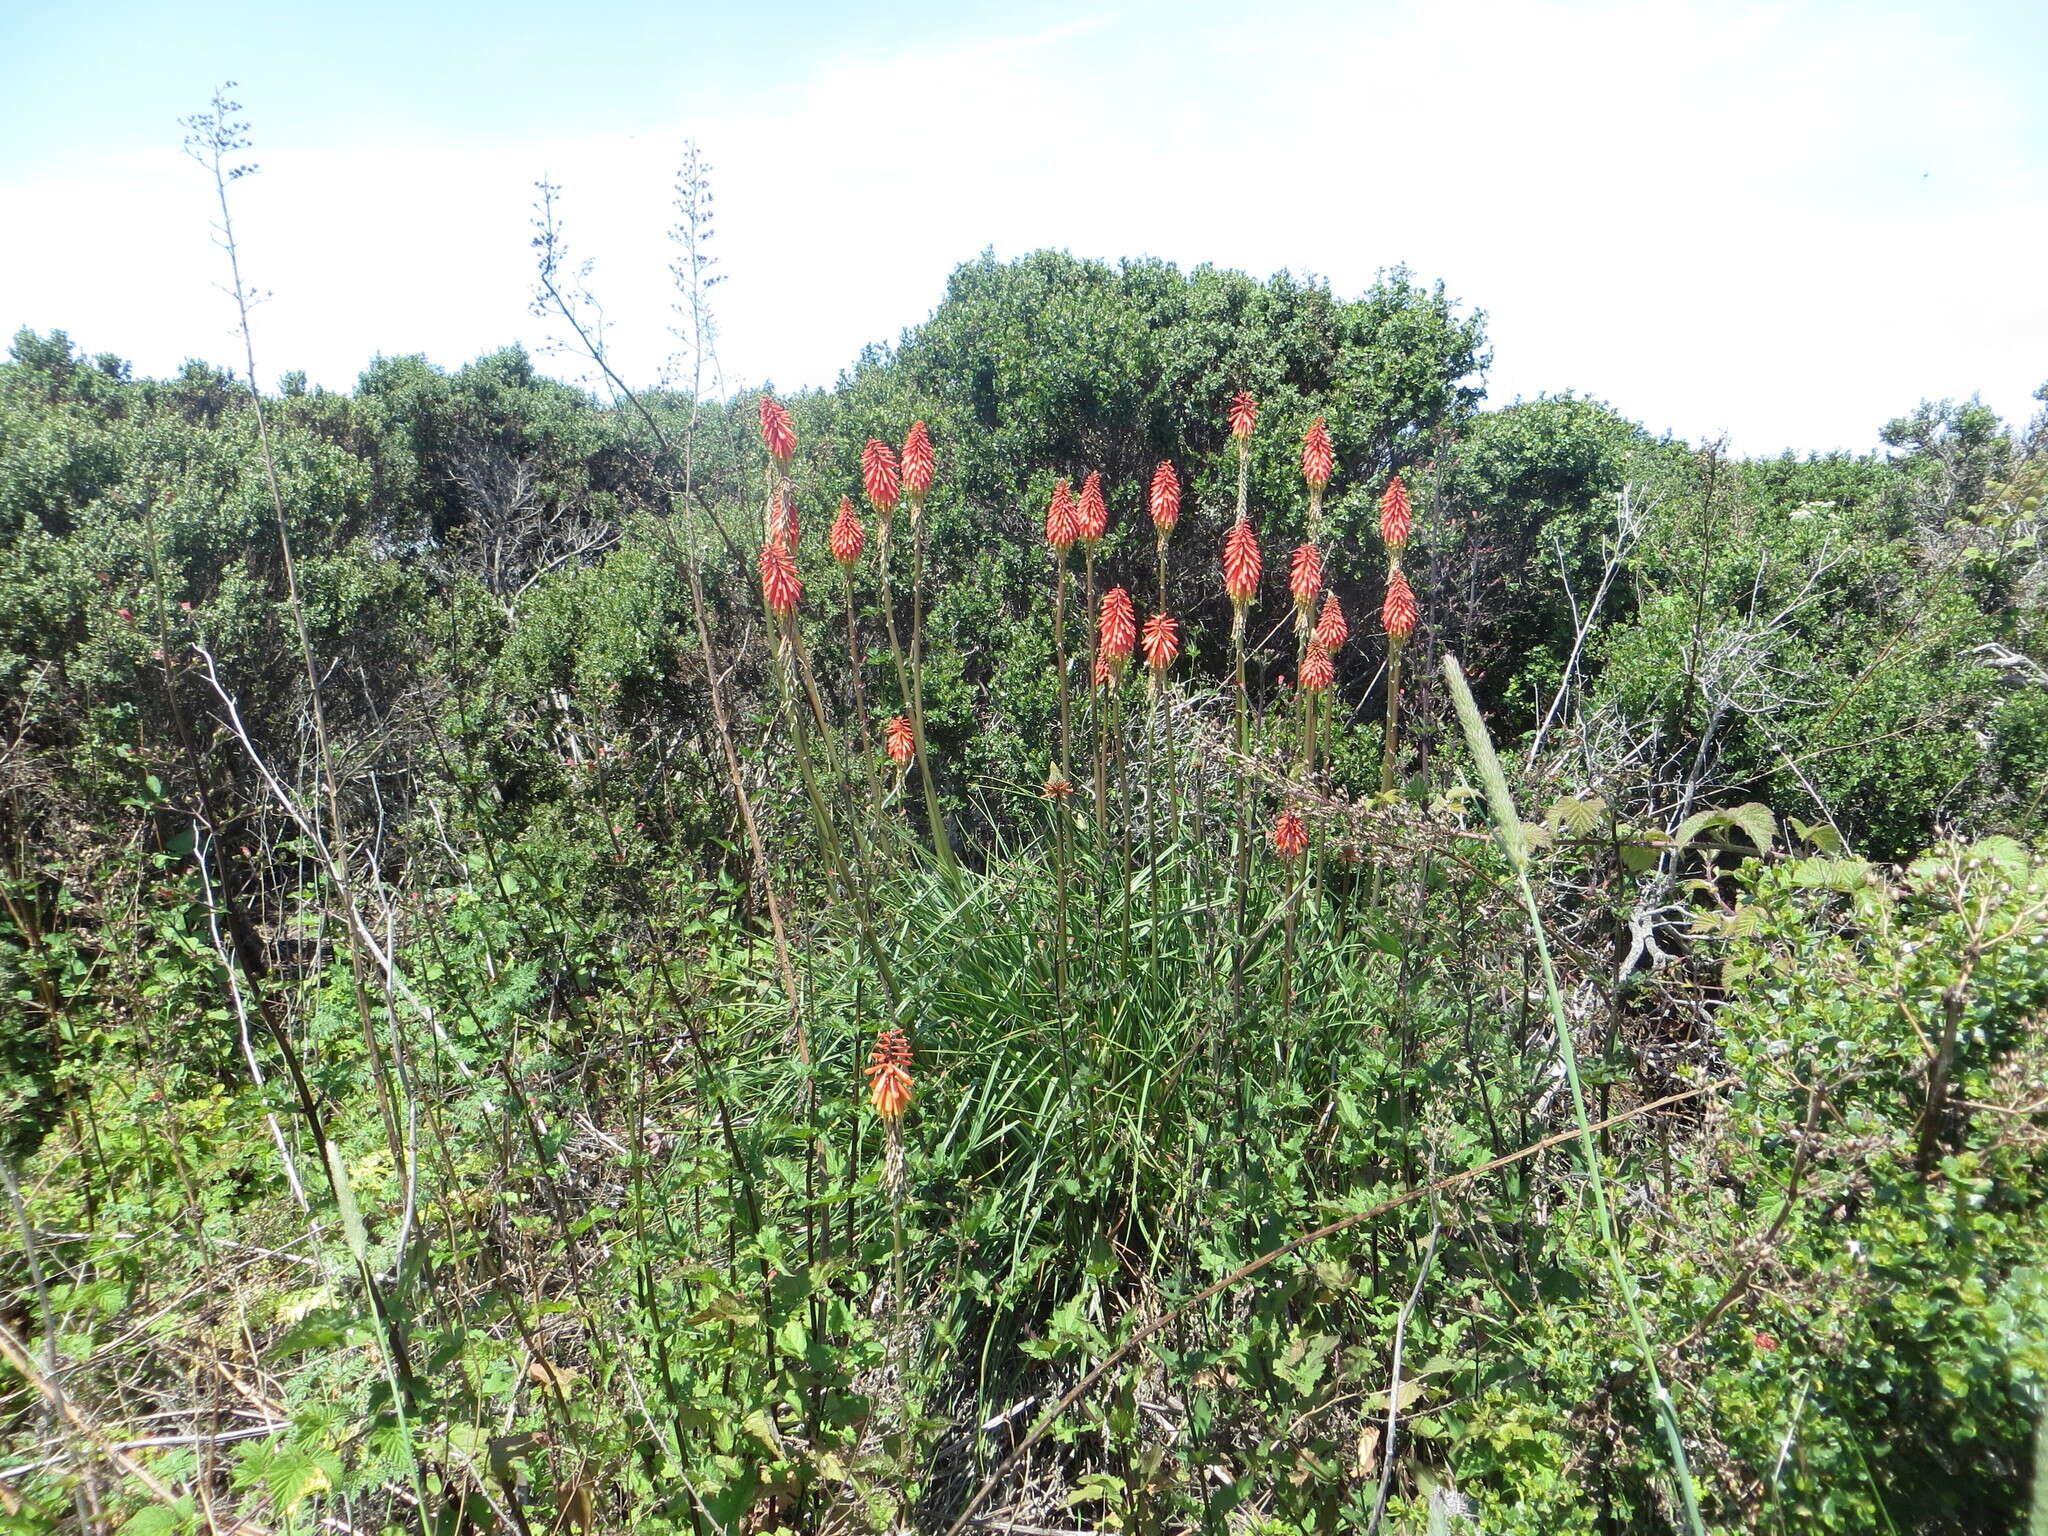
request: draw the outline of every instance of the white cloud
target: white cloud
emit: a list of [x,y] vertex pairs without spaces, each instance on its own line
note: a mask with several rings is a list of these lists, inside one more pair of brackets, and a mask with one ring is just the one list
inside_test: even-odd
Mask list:
[[[591,256],[628,376],[649,378],[668,351],[668,183],[681,138],[694,135],[713,161],[725,284],[718,291],[729,379],[816,385],[932,308],[951,267],[989,245],[1006,257],[1040,246],[1323,274],[1346,293],[1403,259],[1491,314],[1494,398],[1573,387],[1688,437],[1728,432],[1740,450],[1869,445],[1880,422],[1924,396],[1981,392],[2010,415],[2048,372],[2048,305],[2036,273],[2048,240],[2048,179],[2027,141],[2029,105],[1987,89],[1939,34],[1900,20],[1845,27],[1783,6],[1643,3],[1413,7],[1182,28],[1135,16],[826,71],[783,85],[744,115],[688,120],[632,138],[553,137],[495,147],[277,154],[236,190],[251,273],[277,295],[259,314],[261,362],[344,388],[372,353],[421,351],[449,365],[544,329],[526,314],[530,183],[543,172],[564,184],[571,242]],[[188,354],[233,357],[201,174],[167,148],[0,193],[23,239],[0,251],[0,320],[59,327],[160,373]]]

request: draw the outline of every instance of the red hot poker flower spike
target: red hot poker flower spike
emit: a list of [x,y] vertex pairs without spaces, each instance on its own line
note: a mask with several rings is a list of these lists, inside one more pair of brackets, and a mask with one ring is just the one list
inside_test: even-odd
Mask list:
[[914,1089],[910,1071],[911,1053],[908,1041],[901,1030],[891,1029],[879,1036],[868,1067],[863,1070],[870,1079],[870,1102],[880,1117],[886,1121],[896,1120],[906,1112],[912,1101]]
[[915,737],[911,721],[901,714],[890,718],[885,727],[885,749],[890,759],[900,766],[906,766],[912,761],[915,750]]
[[1334,683],[1334,666],[1330,653],[1317,644],[1311,643],[1304,657],[1298,683],[1303,692],[1319,693],[1328,689]]
[[901,474],[903,488],[914,506],[920,505],[932,487],[935,477],[935,462],[932,443],[925,423],[921,420],[914,423],[906,439],[901,456]]
[[1301,816],[1293,810],[1286,810],[1277,818],[1271,834],[1274,847],[1281,857],[1290,860],[1299,856],[1307,850],[1309,840],[1307,828]]
[[1071,548],[1079,535],[1078,515],[1067,480],[1061,478],[1057,483],[1046,517],[1045,532],[1047,544],[1057,553],[1063,555]]
[[1077,531],[1079,540],[1086,548],[1094,549],[1106,533],[1108,515],[1099,473],[1091,471],[1085,479],[1077,508]]
[[764,597],[771,612],[778,618],[787,620],[795,613],[802,594],[802,584],[786,545],[779,535],[764,545],[759,562]]
[[861,456],[863,480],[866,496],[878,510],[886,513],[894,509],[900,497],[900,482],[898,468],[893,450],[884,442],[871,438],[866,443]]
[[1233,395],[1229,408],[1229,422],[1232,437],[1241,440],[1248,439],[1254,430],[1257,414],[1257,406],[1253,397],[1248,391],[1240,390]]
[[1397,568],[1390,577],[1382,614],[1383,627],[1390,638],[1398,642],[1406,640],[1415,630],[1418,620],[1418,609],[1412,590],[1403,572]]
[[1107,653],[1098,651],[1092,668],[1091,677],[1092,685],[1097,688],[1106,688],[1114,681],[1117,671]]
[[1294,551],[1291,562],[1290,589],[1297,605],[1305,612],[1314,602],[1322,587],[1323,577],[1322,559],[1318,548],[1312,543],[1304,543]]
[[1142,644],[1148,666],[1156,671],[1164,671],[1177,658],[1181,648],[1179,627],[1176,621],[1163,612],[1150,616],[1144,627]]
[[1326,487],[1334,471],[1334,453],[1324,417],[1318,415],[1306,434],[1302,456],[1302,470],[1306,483],[1314,490],[1319,491]]
[[1180,511],[1181,487],[1178,475],[1170,461],[1162,461],[1155,470],[1150,483],[1149,508],[1153,522],[1162,535],[1171,532],[1177,523]]
[[1390,481],[1382,498],[1380,528],[1383,542],[1390,553],[1398,555],[1407,543],[1412,527],[1412,521],[1409,497],[1403,481],[1397,473]]
[[1133,604],[1127,591],[1119,586],[1105,592],[1101,601],[1099,620],[1099,654],[1118,670],[1131,657],[1137,634]]
[[1059,771],[1056,765],[1048,768],[1047,775],[1040,791],[1041,797],[1051,801],[1059,802],[1069,800],[1072,795],[1072,785]]
[[1225,591],[1232,603],[1240,608],[1249,603],[1255,594],[1262,574],[1262,561],[1255,536],[1247,520],[1240,518],[1233,526],[1226,539],[1222,561]]
[[864,549],[864,530],[849,497],[843,497],[829,534],[829,544],[833,559],[850,572],[860,559]]
[[770,395],[764,393],[759,400],[760,429],[763,440],[772,458],[785,463],[792,458],[796,447],[796,438],[792,419],[787,409]]
[[1326,590],[1321,611],[1312,635],[1312,642],[1332,655],[1341,649],[1348,637],[1348,626],[1334,590]]

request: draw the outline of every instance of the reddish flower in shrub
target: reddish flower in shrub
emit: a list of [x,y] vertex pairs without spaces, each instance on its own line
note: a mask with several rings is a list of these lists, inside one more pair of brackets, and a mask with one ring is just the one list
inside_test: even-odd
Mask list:
[[1241,440],[1248,439],[1254,430],[1257,414],[1257,406],[1253,397],[1248,391],[1240,390],[1233,395],[1229,408],[1229,422],[1232,437]]
[[899,765],[907,765],[912,761],[915,750],[915,737],[911,721],[901,714],[890,718],[885,727],[885,749],[890,759]]
[[1176,621],[1163,612],[1150,616],[1144,627],[1142,644],[1148,666],[1158,672],[1162,672],[1177,658],[1181,648],[1179,627]]
[[1306,482],[1313,489],[1319,491],[1326,487],[1334,471],[1334,453],[1324,417],[1318,415],[1305,436],[1302,458],[1302,471]]
[[833,558],[844,568],[849,571],[857,564],[864,550],[864,530],[849,497],[843,497],[829,534],[829,545]]
[[899,471],[893,450],[884,442],[871,438],[866,443],[861,456],[863,480],[866,496],[879,511],[888,512],[896,506],[900,495]]
[[1099,618],[1099,653],[1119,666],[1131,657],[1136,640],[1137,631],[1133,604],[1127,590],[1120,586],[1111,588],[1102,596]]
[[1334,590],[1325,590],[1321,611],[1312,634],[1312,642],[1332,655],[1341,649],[1348,637],[1348,626]]
[[1106,533],[1108,514],[1099,473],[1091,471],[1085,479],[1077,507],[1077,532],[1079,541],[1087,548],[1094,549]]
[[1304,543],[1297,548],[1292,557],[1290,575],[1290,589],[1296,604],[1304,613],[1314,602],[1322,586],[1323,576],[1322,559],[1319,551],[1313,543]]
[[1046,515],[1045,534],[1048,545],[1058,554],[1065,554],[1075,542],[1079,534],[1078,515],[1067,479],[1059,479]]
[[802,594],[802,584],[786,545],[779,535],[764,544],[759,563],[764,597],[771,612],[781,619],[788,619],[795,613]]
[[935,462],[932,443],[925,423],[921,420],[914,423],[906,439],[901,455],[901,473],[902,485],[914,508],[920,505],[935,481]]
[[1398,555],[1405,546],[1412,528],[1412,521],[1409,497],[1403,482],[1398,474],[1391,479],[1381,500],[1380,530],[1383,542],[1390,553]]
[[1334,664],[1330,653],[1312,643],[1305,654],[1298,683],[1303,692],[1319,693],[1328,689],[1334,682]]
[[870,1079],[870,1103],[883,1120],[892,1121],[902,1117],[912,1102],[914,1087],[910,1069],[912,1057],[909,1043],[902,1030],[890,1029],[879,1036],[865,1072]]
[[1282,812],[1275,822],[1271,834],[1274,847],[1281,857],[1291,860],[1305,852],[1308,846],[1308,830],[1302,817],[1292,809]]
[[787,409],[770,395],[764,393],[759,400],[760,429],[763,440],[772,458],[780,462],[787,462],[792,458],[796,448],[796,437],[792,419]]
[[1176,526],[1180,511],[1181,487],[1178,475],[1170,461],[1162,461],[1155,470],[1150,483],[1149,500],[1150,515],[1156,527],[1162,534],[1169,533]]
[[1225,590],[1233,604],[1241,608],[1255,595],[1262,572],[1262,561],[1255,536],[1247,520],[1239,518],[1226,538],[1222,563]]
[[1389,637],[1397,641],[1405,641],[1415,630],[1418,619],[1418,609],[1412,590],[1403,572],[1397,568],[1390,577],[1382,612],[1383,626]]

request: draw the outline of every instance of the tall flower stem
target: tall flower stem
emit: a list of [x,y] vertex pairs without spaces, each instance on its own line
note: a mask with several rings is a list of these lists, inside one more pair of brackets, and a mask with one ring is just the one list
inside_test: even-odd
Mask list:
[[[1057,820],[1056,858],[1056,906],[1053,960],[1056,1007],[1064,1013],[1067,991],[1068,909],[1068,846],[1069,824],[1062,801],[1053,801]],[[1070,756],[1070,693],[1064,632],[1068,574],[1066,550],[1056,551],[1054,638],[1060,717],[1060,753],[1059,778],[1071,785]]]
[[912,515],[913,575],[912,584],[913,616],[910,655],[910,706],[917,762],[934,851],[949,876],[958,870],[931,771],[922,696],[923,671],[922,658],[923,621],[922,598],[925,536],[922,516],[914,509]]
[[854,709],[858,722],[860,746],[869,797],[870,811],[877,829],[883,824],[881,788],[864,685],[865,667],[861,656],[856,615],[856,602],[851,571],[842,565],[842,587],[845,604],[848,654]]
[[1387,680],[1387,694],[1381,779],[1381,792],[1391,792],[1395,786],[1397,760],[1401,677],[1405,637],[1390,637]]
[[1649,1385],[1653,1406],[1667,1442],[1688,1528],[1697,1536],[1704,1536],[1704,1526],[1674,1401],[1662,1378],[1632,1276],[1625,1261],[1607,1198],[1601,1157],[1583,1095],[1570,1020],[1567,1016],[1528,868],[1528,854],[1521,822],[1485,726],[1456,657],[1446,654],[1441,665],[1465,736],[1484,785],[1498,841],[1510,866],[1530,928],[1541,969],[1562,1066],[1570,1090],[1581,1156],[1587,1171],[1588,1187],[1613,1283],[1622,1300]]

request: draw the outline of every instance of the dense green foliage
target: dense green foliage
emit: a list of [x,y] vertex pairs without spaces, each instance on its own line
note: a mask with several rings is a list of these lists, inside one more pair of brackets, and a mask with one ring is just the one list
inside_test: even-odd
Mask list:
[[[1686,1528],[1625,1304],[1639,1304],[1711,1530],[2016,1532],[2048,1381],[2048,681],[2040,530],[2048,441],[1971,405],[1926,405],[1884,428],[1885,455],[1749,460],[1651,435],[1604,404],[1565,394],[1482,409],[1483,321],[1400,270],[1354,300],[1309,281],[1042,254],[961,266],[932,317],[792,407],[803,617],[780,634],[755,579],[766,492],[755,397],[589,399],[507,350],[456,371],[382,358],[347,396],[287,383],[258,418],[243,382],[198,363],[161,382],[24,332],[0,378],[0,1157],[21,1188],[0,1273],[0,1530],[317,1530],[927,1530],[979,1513],[1033,1529],[1596,1532]],[[917,523],[899,511],[888,619],[919,642],[930,755],[957,872],[926,839],[919,781],[875,747],[902,698],[872,552],[845,586],[822,537],[869,440],[922,419],[938,445],[938,481]],[[1597,1221],[1536,952],[1435,667],[1451,651],[1475,677],[1520,799],[1616,1232]],[[1337,444],[1322,550],[1352,630],[1307,771],[1285,569],[1306,527],[1299,444],[1319,416]],[[1085,582],[1179,616],[1191,643],[1166,683],[1088,695]],[[1407,565],[1424,617],[1406,656],[1397,787],[1379,790],[1386,667],[1377,502],[1397,470],[1416,496]],[[1239,694],[1215,557],[1240,492],[1224,402],[1258,396],[1244,482],[1267,557]],[[1111,532],[1056,588],[1040,531],[1055,479],[1103,474]],[[892,1128],[865,1106],[862,1064],[890,1025],[912,1035],[916,1107]],[[1163,458],[1188,486],[1162,592],[1144,485]],[[1312,853],[1281,857],[1266,832],[1282,808],[1306,815]],[[1064,760],[1073,798],[1038,793]]]

